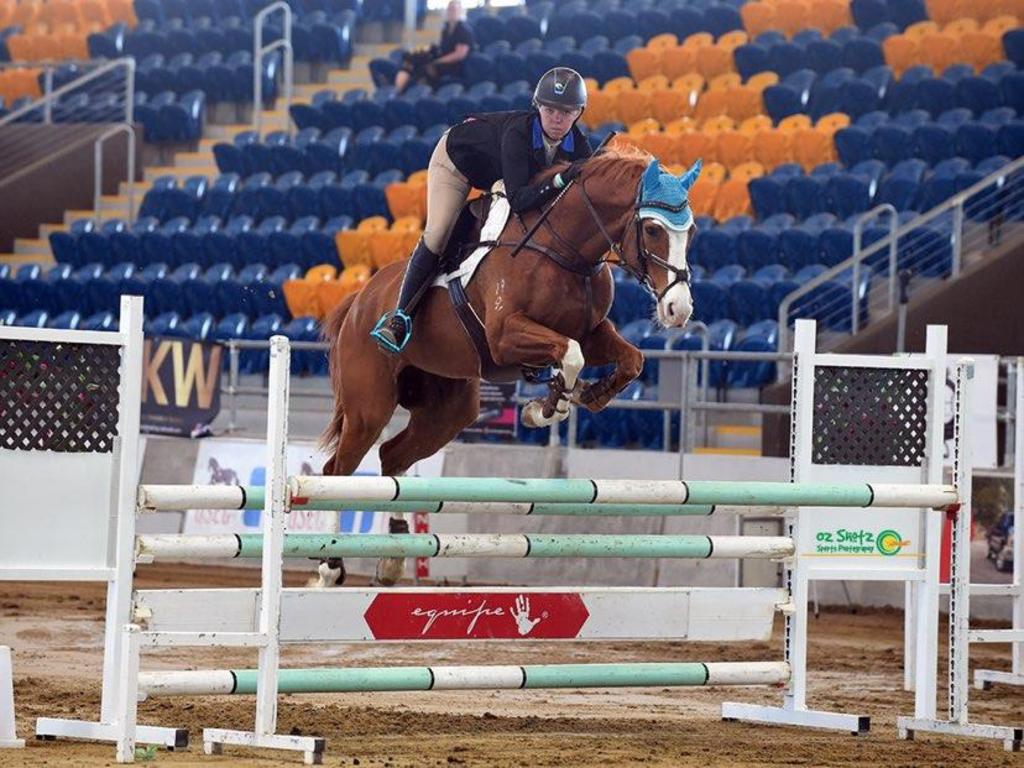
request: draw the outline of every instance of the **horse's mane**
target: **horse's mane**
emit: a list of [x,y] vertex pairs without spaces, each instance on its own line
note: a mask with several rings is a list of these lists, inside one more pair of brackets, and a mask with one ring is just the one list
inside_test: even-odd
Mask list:
[[[605,147],[586,161],[584,168],[585,179],[599,179],[602,184],[607,184],[614,187],[623,184],[631,188],[635,185],[640,175],[654,157],[650,153],[630,143],[619,142]],[[569,163],[558,163],[537,175],[537,180],[545,180],[567,167]]]

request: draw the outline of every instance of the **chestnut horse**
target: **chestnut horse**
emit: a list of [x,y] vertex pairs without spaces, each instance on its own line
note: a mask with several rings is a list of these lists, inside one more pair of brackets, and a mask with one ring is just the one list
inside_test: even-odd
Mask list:
[[[624,340],[607,317],[613,298],[613,280],[607,256],[610,250],[618,266],[635,276],[656,299],[656,318],[662,326],[681,328],[693,313],[686,253],[695,228],[686,195],[700,171],[699,162],[680,178],[665,171],[649,154],[628,146],[602,150],[585,163],[581,174],[554,203],[548,218],[525,243],[524,236],[542,213],[511,216],[495,248],[485,257],[465,291],[484,330],[491,358],[499,367],[554,368],[549,397],[526,404],[520,417],[527,427],[545,427],[566,419],[572,401],[597,412],[642,371],[642,353]],[[395,304],[405,263],[394,263],[378,271],[360,292],[345,299],[327,319],[324,335],[330,342],[330,374],[336,401],[334,417],[321,439],[330,457],[323,474],[352,475],[400,405],[410,411],[407,427],[379,447],[382,475],[402,475],[417,461],[435,454],[477,419],[481,358],[443,289],[431,288],[423,298],[409,344],[396,356],[383,354],[369,334],[382,313]],[[378,567],[377,582],[391,585],[402,575],[402,560],[382,560]],[[593,384],[577,381],[583,365],[616,364],[613,372]],[[345,578],[341,562],[321,564],[321,580],[338,584]],[[407,522],[393,516],[390,531],[408,531]],[[563,165],[544,172],[553,175]]]

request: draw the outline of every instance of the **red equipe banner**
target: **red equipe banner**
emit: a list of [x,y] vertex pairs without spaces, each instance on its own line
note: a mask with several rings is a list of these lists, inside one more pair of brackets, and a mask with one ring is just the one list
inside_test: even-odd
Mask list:
[[525,639],[571,639],[577,636],[590,614],[579,593],[534,593],[524,592],[430,594],[390,593],[377,595],[363,616],[375,639],[388,640]]

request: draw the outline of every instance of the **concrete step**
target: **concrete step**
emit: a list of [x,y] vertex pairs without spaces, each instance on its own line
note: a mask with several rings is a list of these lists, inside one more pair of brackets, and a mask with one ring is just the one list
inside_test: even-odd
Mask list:
[[357,59],[367,59],[386,56],[391,51],[397,47],[400,47],[401,42],[386,42],[384,43],[357,43],[354,48],[354,55],[352,61],[352,67],[355,68]]
[[22,254],[11,253],[7,254],[0,254],[0,264],[9,264],[12,268],[26,264],[39,264],[45,267],[52,266],[55,262],[51,254],[41,255],[43,254]]
[[[152,186],[152,181],[137,181],[134,185],[134,194],[141,199]],[[121,182],[119,185],[119,195],[128,195],[128,187],[127,182]]]
[[46,223],[39,226],[39,238],[44,240],[48,239],[49,235],[55,232],[62,232],[67,230],[68,226],[63,223]]
[[16,238],[14,245],[14,255],[20,255],[30,256],[51,255],[51,249],[48,240],[42,239],[36,239]]
[[[90,209],[75,210],[69,209],[64,212],[64,224],[69,227],[72,222],[82,219],[93,219],[96,213]],[[108,210],[100,209],[99,218],[101,223],[115,219],[125,219],[127,214],[122,210]]]
[[146,180],[151,182],[158,177],[168,175],[176,177],[180,182],[189,177],[195,175],[203,175],[209,178],[215,177],[220,174],[216,166],[212,163],[207,166],[191,166],[187,167],[167,166],[159,166],[147,168],[144,172]]
[[710,447],[723,448],[732,448],[752,450],[760,454],[762,443],[762,429],[758,426],[731,424],[714,425],[709,428],[709,441]]
[[329,88],[337,86],[347,86],[350,88],[363,88],[372,89],[373,85],[368,73],[365,69],[361,72],[354,72],[347,70],[334,70],[328,73],[327,80],[325,84],[318,84],[323,88]]
[[[123,195],[107,195],[101,196],[100,203],[101,210],[106,211],[116,211],[127,212],[129,208],[129,200],[127,194]],[[142,198],[136,193],[132,202],[137,208]]]
[[321,91],[327,90],[332,91],[338,94],[343,94],[351,90],[362,88],[369,90],[373,88],[372,81],[367,77],[363,82],[352,82],[334,83],[328,82],[298,86],[294,95],[294,103],[310,103],[315,95]]
[[201,151],[197,152],[180,152],[175,154],[174,163],[175,167],[186,168],[208,166],[213,162],[212,153],[207,151]]
[[753,449],[737,448],[698,447],[695,447],[694,453],[699,454],[729,456],[760,456],[762,451]]

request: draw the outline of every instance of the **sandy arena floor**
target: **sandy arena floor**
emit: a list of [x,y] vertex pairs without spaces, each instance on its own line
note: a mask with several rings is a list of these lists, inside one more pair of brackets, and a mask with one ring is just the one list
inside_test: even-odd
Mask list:
[[[998,743],[923,736],[916,742],[899,742],[895,736],[895,717],[912,712],[912,696],[902,691],[902,615],[894,610],[858,614],[825,613],[811,625],[811,706],[871,714],[873,728],[867,737],[720,722],[717,709],[723,700],[775,703],[779,691],[760,689],[633,689],[606,691],[460,692],[285,696],[280,699],[279,730],[327,737],[325,764],[339,766],[531,766],[641,765],[653,768],[688,766],[958,766],[1024,766],[1024,754],[1006,754]],[[97,717],[102,646],[103,589],[96,585],[0,583],[0,643],[13,647],[18,733],[28,741],[27,750],[0,751],[0,766],[112,766],[112,745],[34,741],[31,736],[36,716]],[[458,645],[454,644],[314,646],[286,650],[284,666],[456,663],[552,663],[620,660],[649,661],[770,660],[779,658],[779,643],[746,645],[659,643]],[[158,752],[153,763],[172,766],[245,765],[301,765],[301,757],[235,749],[218,758],[202,755],[201,727],[252,728],[252,697],[163,698],[140,705],[139,722],[187,727],[193,742],[188,752]],[[254,586],[259,574],[234,569],[151,566],[140,568],[138,587]],[[1024,690],[1005,688],[973,693],[972,720],[1024,726]],[[255,667],[255,652],[188,649],[188,664],[174,663],[180,650],[146,654],[147,668]],[[1007,668],[1006,646],[979,646],[974,660],[989,668]],[[302,584],[303,574],[288,574],[291,585]],[[944,683],[940,678],[940,706],[945,704]]]

